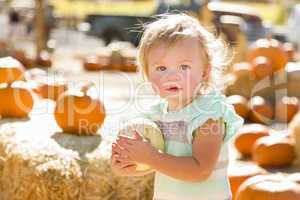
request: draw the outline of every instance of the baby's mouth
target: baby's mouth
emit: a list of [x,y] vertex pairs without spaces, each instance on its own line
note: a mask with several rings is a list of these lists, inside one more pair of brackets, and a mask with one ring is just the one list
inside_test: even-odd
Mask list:
[[171,86],[165,89],[168,91],[173,92],[179,92],[177,91],[181,90],[181,88],[176,86]]

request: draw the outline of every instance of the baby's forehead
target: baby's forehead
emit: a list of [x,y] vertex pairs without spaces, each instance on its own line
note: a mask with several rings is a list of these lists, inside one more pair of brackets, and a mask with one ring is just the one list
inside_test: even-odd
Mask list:
[[199,56],[203,55],[203,51],[205,51],[205,49],[203,49],[201,44],[199,40],[195,38],[183,38],[181,39],[176,40],[178,41],[169,42],[161,41],[163,42],[158,42],[154,44],[149,48],[148,57],[148,64],[152,64],[159,61],[163,61],[165,59],[184,59],[188,60],[199,59]]

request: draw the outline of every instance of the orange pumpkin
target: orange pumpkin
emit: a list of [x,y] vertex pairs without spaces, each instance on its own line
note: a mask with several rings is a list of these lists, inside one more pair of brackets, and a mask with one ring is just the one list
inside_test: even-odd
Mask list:
[[283,46],[278,40],[274,39],[268,39],[264,38],[256,41],[250,48],[246,57],[248,62],[253,62],[255,58],[260,57],[258,56],[263,56],[269,59],[270,60],[273,71],[274,72],[284,68],[286,65],[288,61],[288,57],[285,52],[283,48]]
[[253,147],[252,152],[252,158],[258,165],[266,167],[277,167],[289,165],[294,161],[295,157],[294,147],[294,143],[287,136],[283,136],[279,134],[274,134],[276,135],[266,136],[261,138],[256,141]]
[[234,144],[237,150],[244,156],[251,156],[253,146],[256,140],[260,138],[261,137],[268,136],[269,134],[269,128],[266,126],[259,124],[245,124],[239,129],[236,137],[234,141]]
[[124,66],[122,71],[131,72],[136,72],[137,70],[136,57],[137,53],[136,49],[130,48],[132,49],[126,49],[121,52],[123,60],[123,64]]
[[24,71],[25,71],[23,66],[20,62],[15,59],[14,59],[11,57],[6,57],[4,58],[0,58],[0,83],[11,83],[18,80],[24,80]]
[[123,58],[121,53],[120,50],[113,50],[112,53],[110,65],[110,68],[114,70],[122,70],[123,68]]
[[269,124],[271,121],[273,117],[273,108],[272,104],[260,96],[253,96],[249,102],[249,107],[251,110],[250,115],[249,113],[249,118],[252,122],[259,123]]
[[0,84],[0,98],[2,103],[0,105],[0,115],[2,115],[2,117],[6,117],[17,118],[27,117],[30,112],[32,109],[34,101],[31,93],[24,82],[19,81],[11,84],[4,83]]
[[289,180],[288,178],[281,174],[272,174],[270,175],[260,175],[252,177],[245,181],[240,187],[236,196],[236,200],[271,200],[269,199],[276,200],[300,200],[300,185],[294,182]]
[[63,78],[58,78],[50,76],[42,78],[41,78],[38,80],[37,81],[38,85],[35,91],[43,98],[45,98],[53,100],[57,100],[60,96],[60,95],[66,91],[68,87],[67,84]]
[[65,132],[73,134],[82,135],[92,135],[96,134],[103,122],[105,117],[105,111],[104,106],[100,100],[96,97],[94,87],[93,89],[92,84],[87,84],[82,87],[81,91],[71,91],[66,92],[57,100],[54,115],[55,115],[55,119],[59,127]]
[[232,199],[235,199],[236,194],[241,184],[251,177],[258,175],[266,174],[267,172],[262,168],[256,165],[250,164],[246,164],[248,165],[231,165],[235,167],[229,167],[228,174],[230,184],[232,195]]
[[275,114],[275,118],[280,122],[290,122],[291,120],[298,111],[299,107],[299,101],[297,97],[288,97],[286,96],[282,98],[277,102],[276,101]]
[[91,71],[94,71],[103,69],[106,66],[101,65],[98,60],[97,56],[89,56],[85,58],[83,64],[84,69]]
[[234,95],[227,97],[227,101],[228,103],[233,105],[237,114],[246,119],[248,115],[250,110],[249,111],[248,104],[248,100],[244,97],[240,95]]
[[252,63],[252,73],[254,74],[255,78],[259,80],[264,78],[267,77],[271,76],[273,72],[272,71],[272,67],[270,62],[268,58],[261,56],[259,56],[255,58]]
[[98,62],[102,67],[103,68],[107,69],[109,67],[111,60],[111,51],[105,50],[101,51],[101,52],[97,54],[97,58]]
[[40,54],[40,55],[37,56],[36,61],[37,65],[41,66],[42,67],[50,67],[52,66],[52,62],[51,57],[49,53],[50,52],[44,51],[43,50]]

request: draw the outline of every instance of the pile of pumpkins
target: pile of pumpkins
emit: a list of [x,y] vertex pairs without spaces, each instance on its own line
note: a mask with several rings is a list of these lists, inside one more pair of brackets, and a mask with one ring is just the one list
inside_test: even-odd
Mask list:
[[10,56],[18,60],[26,68],[33,68],[37,66],[40,67],[46,68],[50,68],[52,65],[52,60],[51,56],[49,52],[45,50],[42,51],[35,57],[28,56],[24,50],[19,49],[17,50],[12,50],[14,51],[10,52]]
[[235,194],[233,199],[238,200],[252,200],[256,199],[263,200],[296,200],[300,199],[300,173],[287,174],[281,173],[275,174],[261,174],[250,177],[243,180],[241,185],[239,187],[236,194]]
[[103,123],[105,116],[105,110],[104,106],[97,96],[94,85],[90,82],[84,83],[77,87],[72,89],[67,87],[67,83],[62,78],[58,81],[56,77],[49,77],[46,72],[40,69],[25,70],[24,66],[17,60],[11,57],[6,57],[4,58],[0,58],[0,97],[1,101],[0,108],[0,115],[4,118],[21,118],[28,117],[32,109],[36,99],[35,97],[51,99],[56,102],[56,106],[54,112],[55,119],[59,127],[65,132],[80,135],[90,135],[97,134],[97,131]]
[[128,72],[136,72],[137,70],[136,59],[137,50],[131,43],[127,42],[115,41],[111,43],[106,47],[99,49],[97,54],[89,55],[88,55],[82,59],[84,69],[89,71],[110,70],[114,70]]
[[277,91],[284,88],[286,91],[286,96],[300,96],[299,93],[300,86],[298,82],[300,79],[300,63],[295,62],[297,58],[295,51],[290,43],[283,44],[275,39],[266,38],[255,41],[249,49],[246,56],[246,60],[243,62],[233,64],[231,71],[226,77],[226,96],[235,95],[240,95],[248,99],[254,96],[261,96],[273,102],[277,96]]
[[[245,200],[258,198],[262,200],[273,199],[300,199],[300,186],[289,179],[290,176],[279,176],[282,178],[278,178],[273,174],[268,174],[265,169],[273,169],[292,166],[296,166],[295,163],[299,162],[300,155],[299,148],[299,138],[300,134],[299,130],[290,128],[287,133],[283,133],[274,130],[262,124],[256,123],[249,124],[246,124],[240,128],[234,140],[234,146],[239,153],[242,159],[250,158],[255,164],[239,167],[235,170],[231,170],[229,177],[232,193],[235,200]],[[294,117],[292,123],[299,125],[300,120],[298,118],[297,122],[293,122],[298,117]],[[283,191],[279,188],[285,184],[287,184]],[[300,173],[296,182],[300,183]]]
[[30,56],[22,49],[16,49],[12,47],[5,41],[0,40],[0,57],[3,57],[10,56],[16,59],[26,68],[33,68],[37,66],[40,67],[46,68],[50,68],[52,65],[52,60],[51,55],[48,51],[44,50],[39,53],[40,54],[35,57]]
[[241,160],[250,158],[253,161],[241,166],[236,166],[237,169],[230,171],[229,176],[233,199],[238,200],[242,200],[259,199],[263,200],[272,199],[276,200],[289,199],[300,199],[300,174],[269,174],[268,169],[273,169],[292,166],[299,160],[299,131],[289,128],[288,134],[273,129],[267,126],[275,122],[295,124],[299,124],[300,120],[295,123],[295,118],[300,115],[299,110],[300,87],[298,83],[300,80],[300,64],[296,63],[297,56],[293,47],[290,43],[283,44],[275,39],[266,38],[257,40],[250,48],[247,54],[245,62],[236,63],[232,67],[232,73],[227,75],[227,85],[226,89],[227,101],[234,106],[236,112],[246,120],[247,124],[240,128],[234,140],[233,144],[241,157]]
[[[238,166],[236,170],[231,170],[229,177],[232,193],[236,200],[260,199],[264,200],[273,199],[300,199],[300,174],[285,175],[280,175],[268,174],[267,169],[280,169],[284,167],[291,167],[296,169],[300,161],[300,112],[294,116],[294,117],[289,124],[288,131],[283,133],[283,132],[276,131],[265,125],[257,123],[244,124],[239,130],[234,140],[235,149],[239,152],[241,159],[250,158],[254,163],[251,165]],[[298,180],[294,179],[296,176]]]
[[233,104],[238,114],[251,122],[256,123],[270,124],[274,121],[285,123],[289,122],[298,111],[299,110],[300,84],[300,63],[292,62],[298,59],[297,53],[291,43],[282,43],[275,39],[269,38],[264,38],[258,40],[251,45],[248,51],[245,62],[235,63],[232,67],[231,72],[227,76],[226,94],[228,97],[228,102]]

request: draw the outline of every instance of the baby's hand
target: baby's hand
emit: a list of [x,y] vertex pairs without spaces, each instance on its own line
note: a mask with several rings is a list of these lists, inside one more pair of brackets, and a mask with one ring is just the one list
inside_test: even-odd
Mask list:
[[136,132],[135,131],[134,138],[130,138],[122,136],[120,136],[117,140],[117,144],[122,148],[120,159],[120,161],[128,162],[133,161],[139,163],[147,164],[150,165],[152,159],[157,151],[150,143],[150,142],[144,139]]
[[119,148],[116,143],[113,143],[112,146],[112,150],[111,163],[111,168],[113,172],[114,173],[119,176],[130,176],[135,174],[136,165],[134,162],[130,161],[122,161],[121,163],[120,159]]

